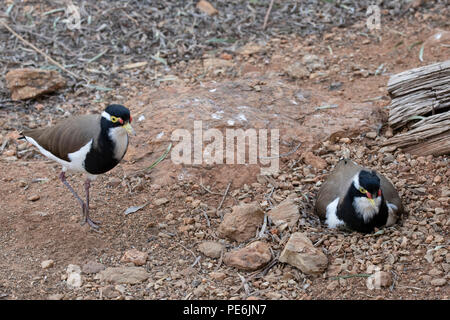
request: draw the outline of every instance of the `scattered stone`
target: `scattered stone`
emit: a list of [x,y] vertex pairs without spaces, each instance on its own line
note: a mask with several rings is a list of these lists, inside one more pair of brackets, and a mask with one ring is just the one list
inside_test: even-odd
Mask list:
[[234,66],[233,62],[229,60],[220,59],[216,58],[210,58],[203,60],[203,66],[206,72],[207,71],[215,71],[228,68]]
[[122,284],[136,284],[144,281],[148,279],[150,275],[144,268],[140,267],[109,267],[104,270],[98,273],[93,279],[98,279],[102,282],[108,282]]
[[88,262],[82,266],[82,272],[88,274],[95,274],[105,269],[105,266],[102,264],[97,262],[91,261]]
[[393,129],[389,127],[388,127],[384,135],[385,135],[386,138],[389,138],[393,137],[394,133],[393,135]]
[[312,54],[306,54],[302,59],[302,63],[307,67],[310,72],[322,69],[324,69],[325,65],[324,66],[324,61],[317,56]]
[[253,42],[250,42],[238,49],[237,52],[238,53],[242,55],[250,55],[258,53],[263,51],[264,50],[264,46],[257,44]]
[[430,284],[434,286],[441,287],[439,286],[444,286],[446,284],[447,280],[443,278],[439,278],[431,280]]
[[81,277],[81,267],[75,264],[69,264],[66,271],[67,275],[66,283],[71,287],[74,288],[80,288],[83,283],[83,281]]
[[326,290],[333,291],[339,286],[339,282],[337,281],[331,281],[330,284],[328,284],[326,288],[328,289]]
[[50,260],[52,259],[48,260],[45,260],[41,262],[41,266],[43,269],[47,269],[53,267],[54,265],[54,260]]
[[266,292],[265,295],[268,299],[274,300],[278,300],[282,298],[282,294],[281,294],[277,292]]
[[309,78],[309,77],[311,73],[303,64],[297,61],[292,64],[286,65],[284,68],[285,73],[294,79],[304,79]]
[[219,235],[239,242],[248,240],[255,236],[257,228],[262,225],[264,217],[264,212],[256,201],[252,203],[244,204],[233,207],[233,210],[225,215],[223,220],[219,226],[218,231]]
[[224,248],[224,247],[221,243],[213,241],[207,241],[200,243],[198,247],[198,250],[206,256],[212,258],[220,258],[222,252]]
[[82,286],[81,269],[78,265],[69,264],[66,271],[67,275],[66,283],[71,287],[75,288],[79,288]]
[[141,266],[145,264],[146,262],[148,257],[148,253],[139,251],[139,250],[132,248],[134,249],[127,250],[122,257],[120,261],[120,262],[125,263],[132,262],[133,264],[137,266]]
[[122,180],[116,177],[110,177],[106,185],[110,188],[114,188],[120,185],[122,181]]
[[218,10],[213,7],[208,1],[204,0],[200,0],[197,4],[196,7],[201,11],[211,16],[217,14],[218,12]]
[[154,200],[154,204],[157,206],[160,206],[169,202],[169,199],[165,198],[161,198]]
[[294,232],[291,236],[280,256],[279,261],[282,262],[287,263],[299,269],[306,274],[315,274],[323,272],[326,268],[328,264],[328,260],[324,253],[319,249],[313,246],[311,240],[306,237],[306,235],[300,232]]
[[228,276],[225,273],[221,272],[210,272],[210,274],[209,274],[212,279],[221,281],[225,279]]
[[327,166],[327,162],[323,159],[315,155],[311,152],[306,152],[303,156],[304,162],[309,165],[310,165],[315,168],[321,170],[325,169]]
[[290,227],[294,227],[297,223],[300,217],[299,209],[293,197],[289,197],[283,201],[275,207],[270,210],[267,214],[271,219],[274,224],[278,226],[286,225]]
[[367,134],[366,132],[366,137],[370,139],[374,139],[372,140],[376,139],[377,135],[377,132],[368,132]]
[[64,294],[52,294],[50,295],[49,295],[47,299],[50,300],[62,300],[64,298]]
[[223,260],[226,265],[238,268],[243,270],[252,271],[259,269],[267,264],[272,258],[271,253],[269,247],[265,242],[260,241],[256,241],[240,249],[234,250],[225,254]]
[[40,196],[38,195],[32,195],[27,198],[28,201],[32,201],[32,202],[36,201],[40,199]]
[[394,155],[393,155],[389,153],[385,154],[383,158],[383,162],[384,164],[388,164],[394,162],[395,160],[395,159]]
[[15,69],[8,72],[5,77],[6,81],[6,85],[11,92],[11,96],[12,100],[23,100],[33,98],[46,93],[50,93],[66,86],[66,81],[56,70],[45,70],[29,68],[25,68],[23,69]]
[[69,264],[66,270],[67,273],[79,273],[79,274],[81,273],[81,269],[78,265],[70,264]]
[[66,281],[68,285],[74,288],[80,288],[82,284],[82,279],[80,274],[76,273],[70,273],[68,276]]
[[120,294],[120,293],[116,291],[114,286],[113,285],[110,285],[100,288],[100,291],[101,297],[110,298],[108,299],[117,298]]
[[[392,277],[390,273],[383,271],[379,271],[369,277],[369,279],[373,277],[373,283],[375,286],[375,288],[384,288],[388,287],[392,285]],[[370,281],[372,280],[367,280]]]

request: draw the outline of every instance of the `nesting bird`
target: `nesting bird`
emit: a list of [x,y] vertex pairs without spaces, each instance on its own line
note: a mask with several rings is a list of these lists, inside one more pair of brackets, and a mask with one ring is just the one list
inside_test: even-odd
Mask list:
[[382,175],[372,170],[363,167],[348,159],[344,159],[339,162],[333,171],[322,185],[318,193],[315,206],[315,214],[324,219],[329,228],[345,227],[357,231],[365,233],[370,233],[376,228],[393,225],[397,221],[397,216],[403,214],[403,207],[397,191],[390,181]]
[[[128,145],[128,134],[135,134],[130,124],[132,120],[129,109],[121,105],[111,104],[99,115],[84,115],[71,117],[53,126],[37,129],[23,131],[21,139],[25,139],[38,148],[44,156],[61,164],[62,170],[59,177],[62,182],[71,192],[81,205],[83,219],[82,224],[87,223],[94,229],[98,229],[98,224],[89,218],[89,190],[91,181],[95,180],[97,176],[110,170],[118,164],[126,153]],[[81,199],[67,181],[65,175],[66,171],[81,172],[87,175],[84,185],[86,194],[86,203]]]

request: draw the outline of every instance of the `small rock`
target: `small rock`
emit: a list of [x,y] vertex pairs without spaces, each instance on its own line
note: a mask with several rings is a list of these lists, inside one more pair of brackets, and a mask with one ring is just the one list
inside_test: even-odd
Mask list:
[[161,198],[154,200],[154,204],[157,206],[160,206],[169,202],[169,199],[165,198]]
[[392,277],[390,273],[383,271],[377,271],[367,279],[366,286],[367,284],[368,289],[372,290],[374,289],[378,289],[392,285]]
[[23,100],[37,97],[39,95],[52,92],[64,87],[66,83],[65,79],[55,70],[45,70],[29,68],[23,69],[16,69],[8,72],[5,77],[6,81],[6,85],[11,92],[11,96],[13,100]]
[[435,214],[437,215],[444,214],[445,212],[443,208],[438,208],[440,207],[436,208],[435,209]]
[[377,132],[372,132],[374,131],[366,133],[366,137],[370,139],[376,139],[377,135]]
[[111,177],[108,181],[106,185],[108,186],[106,187],[114,188],[120,185],[122,181],[122,180],[116,177]]
[[82,279],[80,274],[75,272],[73,272],[68,274],[67,279],[66,281],[68,285],[74,288],[80,288],[82,284]]
[[402,240],[401,244],[400,245],[401,248],[406,248],[408,243],[408,241],[407,237],[403,237]]
[[76,273],[80,274],[81,273],[81,269],[78,265],[70,264],[69,264],[66,270],[66,271],[67,274],[72,273]]
[[66,270],[67,276],[66,282],[70,287],[75,288],[80,288],[82,284],[81,272],[81,268],[77,265],[69,264]]
[[222,252],[224,248],[224,247],[221,243],[212,241],[206,241],[202,243],[198,246],[198,250],[206,256],[212,258],[220,258]]
[[203,60],[203,66],[206,71],[215,71],[220,69],[224,69],[235,66],[234,65],[233,62],[229,60],[220,59],[216,58],[210,58]]
[[318,56],[310,54],[306,54],[302,59],[302,63],[307,67],[309,71],[313,71],[321,69],[324,69],[325,66],[323,60],[318,57]]
[[221,281],[225,279],[228,276],[225,273],[221,272],[210,272],[210,274],[209,274],[212,279]]
[[102,264],[97,262],[91,261],[88,262],[82,266],[82,272],[88,274],[95,274],[105,269],[105,266]]
[[204,0],[200,0],[197,4],[196,7],[201,11],[211,16],[217,14],[218,12],[218,10],[213,7],[208,1]]
[[431,280],[430,284],[434,286],[441,287],[439,286],[444,286],[446,284],[447,280],[443,278],[439,278]]
[[33,201],[36,201],[40,199],[40,196],[38,195],[31,195],[31,196],[27,198],[27,200],[35,202]]
[[148,279],[150,275],[144,268],[140,267],[109,267],[102,271],[97,274],[93,279],[98,279],[101,281],[116,283],[121,284],[136,284],[144,281]]
[[300,217],[298,206],[295,203],[294,198],[289,197],[273,208],[267,213],[268,215],[276,225],[287,224],[290,228],[296,225]]
[[134,249],[127,250],[122,257],[120,261],[120,262],[125,263],[131,262],[135,265],[137,266],[141,266],[145,264],[147,260],[148,256],[148,253],[139,251],[138,250],[133,248]]
[[433,180],[434,183],[438,184],[442,182],[442,177],[440,176],[435,176],[435,178]]
[[285,66],[284,70],[286,73],[288,75],[294,79],[304,79],[309,78],[309,77],[311,73],[303,64],[297,61],[292,64]]
[[436,268],[434,268],[427,273],[431,276],[438,276],[442,274],[442,271]]
[[328,260],[324,253],[319,249],[313,246],[311,240],[307,238],[305,234],[298,232],[294,232],[291,236],[285,247],[280,255],[279,260],[281,262],[287,263],[299,269],[304,273],[309,274],[315,274],[323,272],[326,268],[328,264]]
[[393,162],[395,161],[395,157],[392,154],[388,153],[383,157],[383,162],[384,164],[388,164]]
[[303,156],[304,162],[309,165],[310,165],[315,168],[321,170],[325,169],[327,166],[327,162],[323,159],[315,155],[311,152],[306,152]]
[[52,259],[48,260],[45,260],[41,262],[41,266],[43,269],[47,269],[53,267],[54,265],[54,260],[50,260]]
[[326,288],[328,289],[326,290],[333,291],[338,287],[339,283],[338,281],[332,281]]
[[250,55],[258,53],[264,50],[264,47],[261,45],[257,44],[253,42],[250,42],[238,49],[237,52],[238,53],[242,55]]
[[275,300],[279,300],[282,296],[283,295],[277,292],[266,292],[265,295],[268,299]]
[[62,300],[64,298],[64,294],[52,294],[50,295],[49,295],[47,299],[50,300]]
[[100,288],[100,293],[102,297],[109,298],[109,299],[116,298],[120,295],[120,293],[116,291],[114,286],[110,285],[108,285],[108,286]]
[[252,271],[256,270],[266,265],[272,258],[270,250],[267,244],[261,241],[256,241],[240,249],[234,250],[225,254],[223,260],[226,265],[238,268],[243,270]]
[[389,127],[388,127],[384,135],[385,135],[386,138],[390,138],[393,137],[393,129]]
[[252,203],[244,204],[233,207],[233,210],[225,215],[223,220],[219,226],[218,231],[219,235],[237,241],[245,241],[255,236],[257,228],[262,225],[264,217],[264,212],[256,201]]
[[230,54],[224,52],[224,54],[223,52],[220,56],[221,59],[228,60],[232,60],[233,58],[234,57]]

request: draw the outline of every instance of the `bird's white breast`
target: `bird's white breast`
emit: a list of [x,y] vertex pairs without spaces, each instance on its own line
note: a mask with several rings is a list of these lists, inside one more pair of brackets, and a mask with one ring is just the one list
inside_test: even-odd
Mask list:
[[128,143],[128,138],[127,131],[122,127],[116,127],[114,128],[110,128],[109,131],[109,136],[115,144],[114,155],[115,159],[119,160],[120,161],[123,157],[127,149]]
[[366,197],[355,197],[353,202],[353,206],[355,209],[356,213],[361,215],[366,223],[374,217],[379,211],[382,197],[378,197],[374,199],[375,206],[373,206],[369,199]]

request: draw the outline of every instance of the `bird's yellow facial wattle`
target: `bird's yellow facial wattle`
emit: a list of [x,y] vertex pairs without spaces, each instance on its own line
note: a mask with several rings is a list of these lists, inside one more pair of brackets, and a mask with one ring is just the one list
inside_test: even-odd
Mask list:
[[135,131],[134,130],[129,122],[127,122],[123,125],[122,126],[129,134],[134,135],[135,135]]

